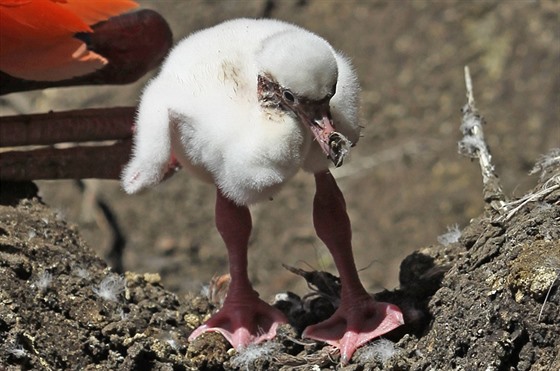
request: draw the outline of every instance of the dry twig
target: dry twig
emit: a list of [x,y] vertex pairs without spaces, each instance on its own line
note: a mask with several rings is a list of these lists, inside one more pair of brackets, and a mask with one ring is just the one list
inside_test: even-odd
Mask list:
[[480,164],[483,181],[483,192],[484,200],[493,209],[499,212],[503,212],[503,207],[505,198],[492,162],[492,158],[487,145],[485,141],[482,127],[485,123],[484,119],[479,113],[475,106],[472,82],[468,66],[465,66],[465,78],[467,93],[467,104],[462,108],[463,116],[460,128],[463,134],[463,138],[459,141],[458,146],[459,153],[470,158],[478,158]]
[[539,202],[551,193],[560,187],[560,174],[557,174],[546,181],[542,186],[540,190],[536,191],[530,192],[521,198],[512,202],[504,203],[503,207],[507,214],[503,215],[501,218],[506,221],[510,219],[525,205],[530,202]]

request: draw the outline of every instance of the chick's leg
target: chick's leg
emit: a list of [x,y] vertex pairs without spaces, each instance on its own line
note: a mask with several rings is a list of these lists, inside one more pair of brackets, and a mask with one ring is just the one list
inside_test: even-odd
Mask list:
[[227,295],[222,308],[204,324],[198,328],[190,335],[189,340],[192,340],[201,334],[208,331],[220,332],[236,349],[245,347],[250,344],[272,339],[276,334],[277,327],[281,324],[287,322],[286,317],[277,309],[260,299],[258,293],[253,289],[248,276],[247,265],[248,242],[252,227],[250,211],[246,206],[240,206],[228,199],[218,190],[216,205],[216,226],[224,241],[228,252],[231,281]]
[[340,349],[343,363],[347,363],[357,348],[374,338],[384,334],[403,324],[403,318],[400,309],[392,304],[375,301],[366,291],[360,281],[353,257],[351,243],[351,227],[344,198],[333,177],[329,172],[315,174],[316,190],[313,215],[314,225],[319,238],[324,242],[332,255],[340,275],[341,283],[341,299],[340,306],[330,318],[318,324],[307,327],[302,336],[326,342]]

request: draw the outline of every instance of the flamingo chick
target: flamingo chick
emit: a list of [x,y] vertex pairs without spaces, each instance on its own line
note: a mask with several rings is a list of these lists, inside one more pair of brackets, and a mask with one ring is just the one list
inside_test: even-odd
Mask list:
[[122,174],[122,183],[126,192],[133,193],[160,182],[169,168],[172,153],[184,168],[217,186],[216,225],[228,250],[231,283],[222,309],[191,334],[190,340],[207,331],[219,331],[236,349],[274,337],[279,324],[288,322],[280,311],[261,300],[249,281],[247,270],[247,252],[252,223],[248,205],[270,198],[301,169],[314,174],[316,185],[313,214],[315,230],[332,254],[341,278],[341,304],[331,318],[305,329],[303,336],[323,341],[340,348],[343,362],[347,362],[359,346],[403,324],[401,311],[394,305],[374,301],[360,282],[351,251],[351,229],[343,196],[328,169],[331,162],[340,167],[350,147],[358,141],[360,129],[357,117],[359,86],[350,62],[334,50],[327,41],[308,31],[290,24],[273,20],[238,19],[226,22],[187,37],[172,50],[158,75],[146,87],[139,106],[132,158]]

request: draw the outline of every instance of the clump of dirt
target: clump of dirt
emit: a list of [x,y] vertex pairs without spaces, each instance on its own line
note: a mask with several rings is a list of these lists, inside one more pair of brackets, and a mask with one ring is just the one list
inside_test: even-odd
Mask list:
[[[510,203],[509,214],[490,209],[462,230],[459,239],[441,238],[442,244],[422,248],[405,259],[401,266],[400,289],[376,294],[377,299],[397,303],[404,312],[406,325],[356,352],[349,365],[340,366],[337,351],[321,343],[300,338],[305,325],[325,319],[331,314],[337,293],[337,278],[328,274],[291,269],[312,283],[315,289],[303,298],[291,293],[280,293],[275,305],[289,316],[291,324],[282,326],[275,340],[236,353],[220,334],[208,333],[189,343],[187,335],[219,307],[219,300],[209,300],[207,294],[179,297],[163,288],[158,274],[115,274],[85,244],[75,227],[69,225],[36,197],[29,197],[34,186],[3,187],[3,200],[11,199],[12,205],[0,205],[0,361],[5,369],[71,369],[238,370],[302,370],[317,369],[364,370],[454,369],[535,370],[560,368],[560,188],[557,175],[547,182],[539,184],[530,197]],[[23,192],[19,201],[15,188]]]

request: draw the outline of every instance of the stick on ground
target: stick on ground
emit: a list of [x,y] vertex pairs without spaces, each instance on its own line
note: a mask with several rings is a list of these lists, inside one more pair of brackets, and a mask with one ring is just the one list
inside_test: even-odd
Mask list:
[[465,78],[467,93],[467,104],[462,108],[463,116],[460,129],[463,134],[463,138],[459,141],[458,146],[459,153],[470,158],[478,158],[481,169],[483,184],[483,193],[484,201],[493,209],[499,212],[503,212],[503,208],[505,197],[493,164],[492,163],[492,158],[484,138],[483,127],[485,121],[482,115],[480,115],[475,105],[472,82],[468,66],[465,66]]

